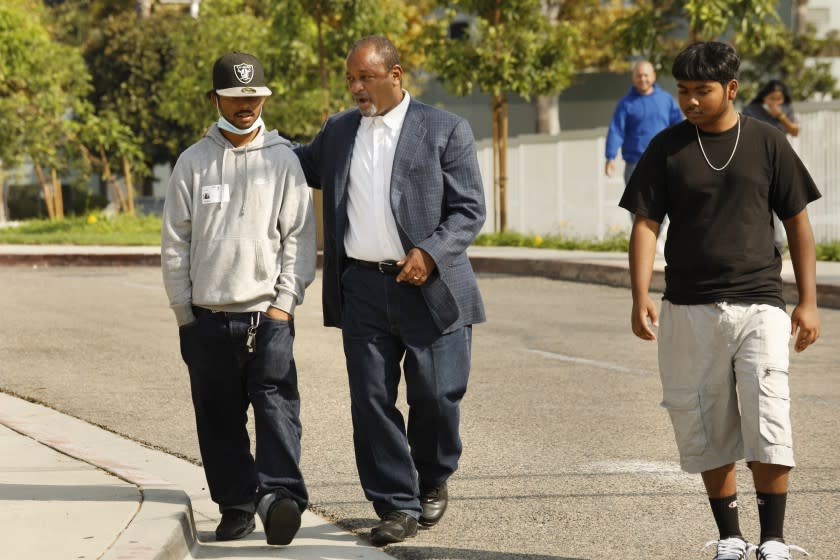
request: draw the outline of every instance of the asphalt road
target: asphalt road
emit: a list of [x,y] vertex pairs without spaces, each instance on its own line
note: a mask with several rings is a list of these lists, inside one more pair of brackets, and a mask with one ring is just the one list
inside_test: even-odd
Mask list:
[[[450,482],[451,505],[443,524],[387,551],[403,559],[538,560],[633,558],[701,558],[699,547],[717,536],[699,478],[680,473],[666,412],[661,408],[655,344],[638,341],[629,331],[629,290],[532,278],[486,275],[479,278],[488,308],[489,322],[475,327],[472,380],[462,408],[462,432],[465,448],[460,470]],[[199,457],[185,366],[180,359],[175,321],[167,306],[158,268],[0,267],[0,390],[40,402],[123,435],[197,462]],[[321,327],[320,282],[316,279],[296,317],[296,353],[302,398],[303,470],[309,486],[313,510],[348,529],[365,533],[376,520],[358,485],[353,457],[348,395],[338,330]],[[840,539],[840,383],[837,370],[840,310],[822,310],[823,337],[814,347],[792,359],[792,398],[797,461],[786,529],[789,540],[805,547],[817,558],[834,558]],[[758,524],[748,470],[739,464],[742,527],[749,538],[758,538]]]

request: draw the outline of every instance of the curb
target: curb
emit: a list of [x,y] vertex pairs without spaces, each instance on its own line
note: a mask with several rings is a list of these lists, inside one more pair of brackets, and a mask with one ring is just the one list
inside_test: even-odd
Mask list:
[[[535,276],[558,280],[572,281],[626,288],[631,288],[628,268],[623,266],[562,260],[522,259],[471,256],[470,260],[476,272],[487,273],[508,274],[518,276]],[[840,309],[840,286],[817,283],[818,307]],[[797,285],[793,282],[783,280],[783,297],[788,304],[796,305],[799,300]],[[665,285],[664,271],[654,270],[651,280],[651,292],[663,292]]]
[[[18,399],[10,395],[0,392],[0,423],[8,428],[60,453],[104,471],[137,487],[141,497],[137,512],[99,558],[110,560],[148,559],[153,560],[184,560],[197,541],[191,502],[186,492],[165,480],[117,462],[99,453],[94,449],[82,443],[73,443],[85,439],[77,437],[80,432],[90,434],[97,430],[109,438],[118,436],[72,417],[66,418],[75,424],[72,434],[61,434],[44,427],[52,425],[49,417],[61,414],[45,406]],[[112,455],[118,455],[119,451],[112,451]]]
[[[615,287],[630,288],[630,277],[626,266],[559,259],[510,258],[470,255],[470,262],[476,272],[540,277],[552,279],[604,285]],[[161,260],[160,254],[150,253],[112,253],[100,254],[66,253],[20,254],[0,254],[0,265],[59,266],[160,266]],[[817,283],[818,306],[826,308],[840,309],[840,286],[832,284],[821,284]],[[795,282],[783,281],[783,296],[787,304],[794,305],[799,301]],[[651,281],[651,291],[663,293],[665,284],[664,271],[654,269]],[[316,266],[321,267],[323,255],[319,252]]]
[[[123,560],[147,558],[154,560],[182,560],[187,557],[197,540],[191,502],[187,494],[181,489],[171,485],[145,486],[138,484],[142,499],[139,510],[133,519],[108,550],[101,556],[101,560]],[[107,468],[95,465],[109,472]]]
[[161,265],[161,258],[159,254],[132,254],[128,253],[100,254],[45,253],[47,254],[0,254],[0,265],[22,265],[47,267],[54,266],[157,266]]

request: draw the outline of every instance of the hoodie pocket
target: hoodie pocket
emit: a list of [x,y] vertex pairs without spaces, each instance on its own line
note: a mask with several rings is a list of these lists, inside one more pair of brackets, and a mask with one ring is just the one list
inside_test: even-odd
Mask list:
[[226,304],[237,302],[249,301],[265,295],[266,290],[265,281],[269,278],[273,261],[269,262],[266,245],[262,240],[235,238],[222,238],[204,242],[202,254],[196,256],[196,261],[192,267],[193,301],[197,302]]

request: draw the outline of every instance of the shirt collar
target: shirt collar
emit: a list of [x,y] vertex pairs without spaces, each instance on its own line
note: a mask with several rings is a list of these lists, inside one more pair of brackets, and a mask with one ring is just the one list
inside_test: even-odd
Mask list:
[[402,90],[404,95],[400,103],[384,115],[373,117],[362,117],[362,121],[361,125],[363,129],[367,129],[371,127],[377,118],[389,128],[395,130],[399,130],[402,125],[409,106],[410,96],[406,90]]

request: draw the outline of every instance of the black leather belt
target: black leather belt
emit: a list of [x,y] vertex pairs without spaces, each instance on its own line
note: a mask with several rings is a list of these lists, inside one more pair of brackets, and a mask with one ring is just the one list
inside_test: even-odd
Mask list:
[[379,261],[379,262],[359,260],[354,258],[346,257],[346,262],[347,264],[369,269],[376,270],[382,274],[392,276],[398,275],[402,268],[401,266],[397,265],[397,261],[391,260]]
[[233,318],[250,317],[254,312],[236,312],[220,311],[216,311],[206,308],[198,306],[192,306],[193,314],[197,317],[201,317],[206,315],[215,314],[219,314],[223,315],[228,318]]

